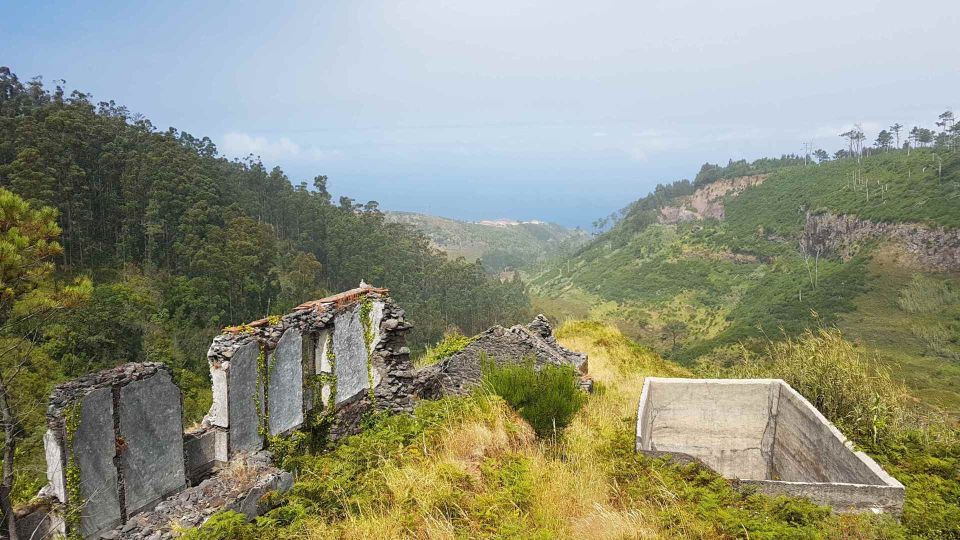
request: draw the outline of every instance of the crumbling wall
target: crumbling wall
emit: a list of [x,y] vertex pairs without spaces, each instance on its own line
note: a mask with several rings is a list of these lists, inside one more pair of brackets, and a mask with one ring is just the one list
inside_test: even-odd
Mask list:
[[213,405],[203,423],[203,430],[215,428],[226,432],[226,458],[264,448],[268,437],[281,436],[301,427],[314,416],[328,416],[329,436],[334,438],[355,432],[363,415],[371,410],[410,411],[413,405],[411,394],[413,371],[404,335],[411,325],[405,321],[405,314],[384,290],[364,285],[359,288],[298,306],[294,311],[281,317],[271,317],[229,329],[215,338],[208,352],[214,396]]
[[[302,304],[286,315],[274,316],[227,329],[214,339],[207,353],[214,397],[208,414],[196,429],[183,433],[181,395],[167,367],[156,363],[129,364],[59,385],[51,398],[46,439],[49,485],[43,492],[48,502],[22,514],[24,526],[78,534],[84,538],[171,538],[170,523],[198,526],[211,514],[223,508],[235,508],[253,517],[260,511],[260,497],[268,491],[288,489],[292,476],[274,466],[267,448],[295,430],[322,427],[332,440],[359,431],[363,416],[375,411],[412,411],[417,387],[420,398],[465,392],[481,380],[481,356],[502,363],[532,360],[537,364],[569,365],[585,373],[587,357],[559,346],[546,319],[540,315],[528,326],[495,327],[480,335],[470,346],[442,363],[416,375],[404,337],[411,326],[386,290],[363,285],[357,289]],[[238,475],[231,473],[238,465],[246,472]]]
[[183,444],[181,395],[165,365],[155,363],[125,365],[77,379],[59,386],[53,392],[47,414],[48,430],[44,439],[47,458],[48,494],[63,505],[64,528],[78,531],[83,537],[91,537],[126,521],[128,516],[148,508],[186,486]]
[[462,350],[434,365],[418,370],[415,386],[416,395],[426,399],[435,399],[445,395],[460,395],[468,392],[479,384],[482,378],[482,362],[484,358],[497,364],[520,363],[530,360],[538,367],[545,364],[570,366],[585,375],[587,369],[587,355],[566,349],[555,340],[552,327],[543,315],[539,315],[527,326],[516,325],[508,329],[499,326],[495,326],[480,334]]

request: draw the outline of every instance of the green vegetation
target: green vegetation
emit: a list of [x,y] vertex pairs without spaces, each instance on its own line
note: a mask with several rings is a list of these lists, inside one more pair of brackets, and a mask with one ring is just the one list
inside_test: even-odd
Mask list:
[[426,347],[424,353],[420,356],[416,358],[414,362],[417,367],[422,367],[435,364],[445,359],[462,350],[473,341],[473,337],[467,337],[456,331],[445,334],[443,339],[434,345]]
[[[956,273],[938,273],[917,266],[910,257],[882,240],[864,244],[852,258],[805,256],[799,245],[807,213],[853,214],[876,222],[914,223],[951,228],[960,227],[960,153],[947,143],[929,148],[859,150],[853,154],[844,150],[835,161],[818,153],[820,164],[791,156],[754,162],[731,162],[726,168],[706,164],[693,184],[685,180],[657,187],[652,194],[629,205],[615,226],[570,257],[531,279],[535,307],[558,319],[586,317],[616,323],[621,329],[673,359],[689,365],[704,354],[738,344],[759,352],[770,335],[798,336],[807,329],[835,325],[876,354],[871,358],[890,369],[893,378],[904,381],[919,398],[955,413],[960,410],[960,316],[956,295],[960,285]],[[724,219],[658,224],[659,208],[678,204],[697,187],[743,174],[769,174],[763,183],[724,198]]]
[[539,370],[535,369],[532,361],[524,364],[507,364],[499,367],[492,360],[483,362],[484,377],[483,382],[484,388],[501,397],[531,426],[539,437],[556,437],[569,423],[578,410],[582,407],[585,397],[578,385],[576,372],[571,367],[546,365]]
[[805,500],[781,497],[773,498],[735,490],[730,483],[705,468],[644,457],[634,451],[636,399],[646,375],[685,376],[691,373],[628,339],[611,326],[595,322],[566,323],[558,332],[562,344],[590,354],[592,376],[603,390],[590,395],[564,431],[555,438],[536,439],[531,428],[498,396],[482,390],[470,396],[420,403],[414,414],[378,417],[363,433],[349,438],[327,453],[303,455],[286,460],[299,472],[299,479],[290,493],[273,497],[278,508],[248,524],[236,513],[219,514],[199,529],[185,532],[184,538],[256,539],[410,537],[451,538],[718,538],[815,539],[819,538],[894,539],[923,531],[924,522],[909,530],[885,516],[838,516]]
[[89,298],[92,288],[89,280],[81,276],[69,285],[55,278],[53,259],[63,252],[59,242],[61,230],[56,221],[56,211],[48,207],[36,207],[10,191],[0,188],[0,352],[0,425],[3,441],[0,457],[0,531],[13,530],[15,525],[12,509],[14,503],[32,495],[41,483],[39,472],[44,471],[38,457],[44,455],[36,428],[44,424],[44,400],[48,394],[50,382],[59,376],[60,368],[44,349],[36,346],[34,339],[46,326],[55,322],[68,310],[79,306]]
[[[6,333],[12,304],[24,291],[18,289],[36,276],[36,291],[53,291],[53,280],[67,282],[86,276],[73,290],[90,298],[86,305],[73,310],[51,310],[56,316],[33,317],[29,328],[10,329],[0,340],[17,339],[18,347],[2,347],[4,366],[11,366],[29,356],[31,369],[19,372],[15,398],[27,404],[16,423],[19,440],[14,498],[20,502],[34,494],[43,480],[41,441],[44,403],[54,383],[129,361],[151,360],[168,363],[185,393],[186,423],[198,421],[211,405],[205,349],[221,328],[283,312],[304,301],[355,287],[362,280],[388,288],[416,323],[409,344],[417,351],[452,327],[471,335],[491,325],[530,318],[529,299],[522,282],[503,283],[487,275],[481,264],[450,259],[429,245],[429,240],[409,226],[387,222],[374,200],[361,205],[345,196],[334,204],[323,175],[294,185],[279,168],[268,170],[257,160],[228,160],[218,155],[214,142],[172,129],[159,131],[151,122],[112,102],[96,102],[87,93],[43,86],[39,78],[25,83],[6,68],[0,68],[0,185],[3,205],[17,197],[11,211],[26,204],[41,215],[43,226],[13,227],[9,219],[2,222],[2,323]],[[27,280],[6,275],[25,255],[42,255],[43,263],[26,267]],[[39,234],[34,250],[22,233]],[[39,302],[41,293],[27,295]]]
[[527,222],[505,223],[499,226],[490,224],[465,222],[451,219],[406,212],[386,212],[387,221],[410,225],[427,236],[433,244],[453,258],[462,257],[468,260],[480,259],[487,270],[494,274],[508,268],[525,269],[538,268],[551,261],[567,255],[588,241],[588,235],[579,229],[569,229],[553,223]]
[[[920,149],[908,153],[903,151],[883,153],[860,160],[848,159],[828,162],[817,166],[792,167],[779,170],[760,186],[748,190],[727,202],[727,224],[733,234],[745,237],[755,235],[759,229],[764,233],[793,237],[802,229],[806,211],[828,211],[838,214],[851,214],[877,222],[918,222],[954,228],[960,227],[960,212],[956,201],[960,198],[960,153]],[[938,167],[940,160],[943,165],[941,177]]]

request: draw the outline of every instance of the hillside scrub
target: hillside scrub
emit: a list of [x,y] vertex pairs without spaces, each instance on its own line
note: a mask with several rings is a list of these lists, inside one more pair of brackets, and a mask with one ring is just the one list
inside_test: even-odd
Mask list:
[[585,396],[578,386],[576,371],[570,367],[564,366],[545,365],[537,371],[532,360],[522,364],[509,364],[498,367],[493,361],[483,361],[483,388],[501,397],[525,420],[529,423],[539,437],[556,437],[568,424],[584,403]]
[[937,410],[926,406],[910,396],[906,388],[891,377],[890,372],[863,347],[845,340],[838,330],[822,328],[814,331],[808,330],[798,337],[768,342],[759,353],[740,347],[728,348],[698,362],[698,373],[708,376],[783,379],[811,402],[849,438],[872,455],[883,467],[906,486],[906,499],[902,520],[913,536],[925,538],[960,538],[960,430]]
[[234,514],[219,514],[201,528],[183,533],[186,539],[385,538],[731,538],[802,539],[829,538],[873,539],[905,537],[905,530],[887,516],[839,516],[804,500],[739,493],[725,480],[701,466],[677,466],[660,459],[650,459],[634,451],[636,404],[645,376],[690,376],[690,372],[624,337],[615,327],[593,322],[563,324],[556,334],[563,345],[588,353],[597,388],[557,440],[536,438],[532,429],[498,396],[482,391],[466,397],[420,403],[413,415],[377,417],[361,434],[348,438],[328,453],[289,458],[300,476],[292,491],[275,499],[278,508],[248,524]]

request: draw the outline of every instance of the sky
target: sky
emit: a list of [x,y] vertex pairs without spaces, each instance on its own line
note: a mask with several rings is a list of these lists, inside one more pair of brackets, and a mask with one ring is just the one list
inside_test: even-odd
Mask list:
[[844,145],[838,134],[859,122],[870,139],[894,122],[931,127],[939,112],[960,106],[960,2],[949,0],[846,2],[813,0],[794,3],[753,0],[582,1],[470,0],[247,2],[61,2],[0,0],[0,61],[24,79],[39,75],[93,94],[94,100],[115,100],[164,129],[170,125],[197,136],[210,136],[225,157],[259,156],[268,167],[280,166],[295,184],[325,173],[334,195],[378,201],[383,209],[421,212],[462,219],[537,219],[584,227],[649,192],[657,184],[694,176],[702,163],[801,152],[806,141],[832,152]]

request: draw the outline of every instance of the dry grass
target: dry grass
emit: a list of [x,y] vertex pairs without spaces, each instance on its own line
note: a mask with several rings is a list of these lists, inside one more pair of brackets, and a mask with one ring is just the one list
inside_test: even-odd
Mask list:
[[[849,539],[875,538],[858,518],[849,524],[826,517],[818,508],[787,503],[788,514],[814,523],[800,523],[798,532],[775,503],[745,499],[715,474],[699,470],[682,470],[636,456],[632,446],[635,409],[645,376],[686,376],[690,373],[626,339],[614,326],[592,322],[564,323],[557,336],[565,346],[588,353],[596,390],[558,440],[536,438],[532,429],[497,396],[482,394],[420,405],[416,417],[428,426],[395,445],[396,434],[408,429],[387,422],[338,448],[336,456],[318,457],[301,472],[301,484],[318,483],[315,487],[296,488],[288,497],[287,509],[301,505],[301,517],[276,527],[262,521],[241,531],[214,536],[212,527],[189,539],[295,538],[300,539],[343,538],[502,538],[651,539],[740,537],[750,528],[749,538],[781,538],[780,531],[795,532],[793,538],[838,537],[830,532],[816,533],[821,524]],[[343,480],[352,485],[331,501],[322,490]],[[334,469],[345,459],[368,463],[338,476]]]

